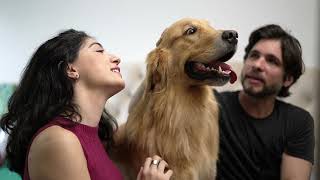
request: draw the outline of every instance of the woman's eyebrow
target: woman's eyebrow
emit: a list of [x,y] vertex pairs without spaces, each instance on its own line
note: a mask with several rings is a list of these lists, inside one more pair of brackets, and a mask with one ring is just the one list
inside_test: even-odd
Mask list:
[[101,47],[102,49],[103,47],[100,43],[96,42],[92,42],[94,43],[90,44],[88,48],[92,47],[93,45],[97,45]]

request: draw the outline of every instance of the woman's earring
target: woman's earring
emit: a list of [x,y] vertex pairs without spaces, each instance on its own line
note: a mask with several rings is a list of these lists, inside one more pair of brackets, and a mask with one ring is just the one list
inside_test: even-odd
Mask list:
[[79,74],[76,74],[76,79],[79,79]]

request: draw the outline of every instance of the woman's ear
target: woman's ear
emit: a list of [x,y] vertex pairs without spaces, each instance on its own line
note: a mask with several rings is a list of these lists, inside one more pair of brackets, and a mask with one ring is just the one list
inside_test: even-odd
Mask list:
[[68,77],[75,80],[79,79],[80,76],[78,71],[76,67],[72,64],[68,64],[67,69],[67,73]]
[[284,87],[288,87],[291,86],[294,80],[293,76],[289,75],[286,75],[284,79],[284,83],[283,84]]
[[168,64],[170,60],[171,56],[168,50],[156,48],[156,49],[152,51],[148,54],[147,61],[146,85],[147,91],[151,90],[151,91],[155,90],[159,90],[165,87],[167,80]]

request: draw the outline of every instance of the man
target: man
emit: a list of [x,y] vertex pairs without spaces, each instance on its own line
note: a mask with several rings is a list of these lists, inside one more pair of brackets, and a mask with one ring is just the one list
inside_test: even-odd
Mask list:
[[249,39],[249,43],[245,49],[244,64],[241,75],[241,79],[243,90],[235,92],[227,92],[219,93],[215,92],[221,108],[220,115],[220,149],[217,180],[264,180],[283,179],[290,180],[294,179],[301,180],[306,180],[310,178],[314,155],[314,128],[313,119],[307,111],[277,99],[277,97],[286,97],[290,95],[289,88],[295,83],[302,73],[304,67],[300,43],[297,39],[285,31],[279,25],[266,25],[252,32]]

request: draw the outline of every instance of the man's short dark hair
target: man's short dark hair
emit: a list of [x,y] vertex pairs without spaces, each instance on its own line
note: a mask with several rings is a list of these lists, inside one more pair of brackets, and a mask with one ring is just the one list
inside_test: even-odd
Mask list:
[[280,40],[281,46],[283,63],[285,72],[285,76],[282,78],[286,78],[292,76],[293,78],[293,82],[290,86],[286,87],[282,87],[282,88],[278,94],[279,97],[286,97],[290,95],[289,89],[291,85],[297,81],[304,71],[304,65],[302,57],[302,49],[300,44],[298,40],[293,36],[278,25],[273,24],[269,24],[261,27],[252,32],[249,38],[249,44],[246,46],[245,51],[244,60],[246,60],[250,51],[257,42],[261,40],[266,39]]

